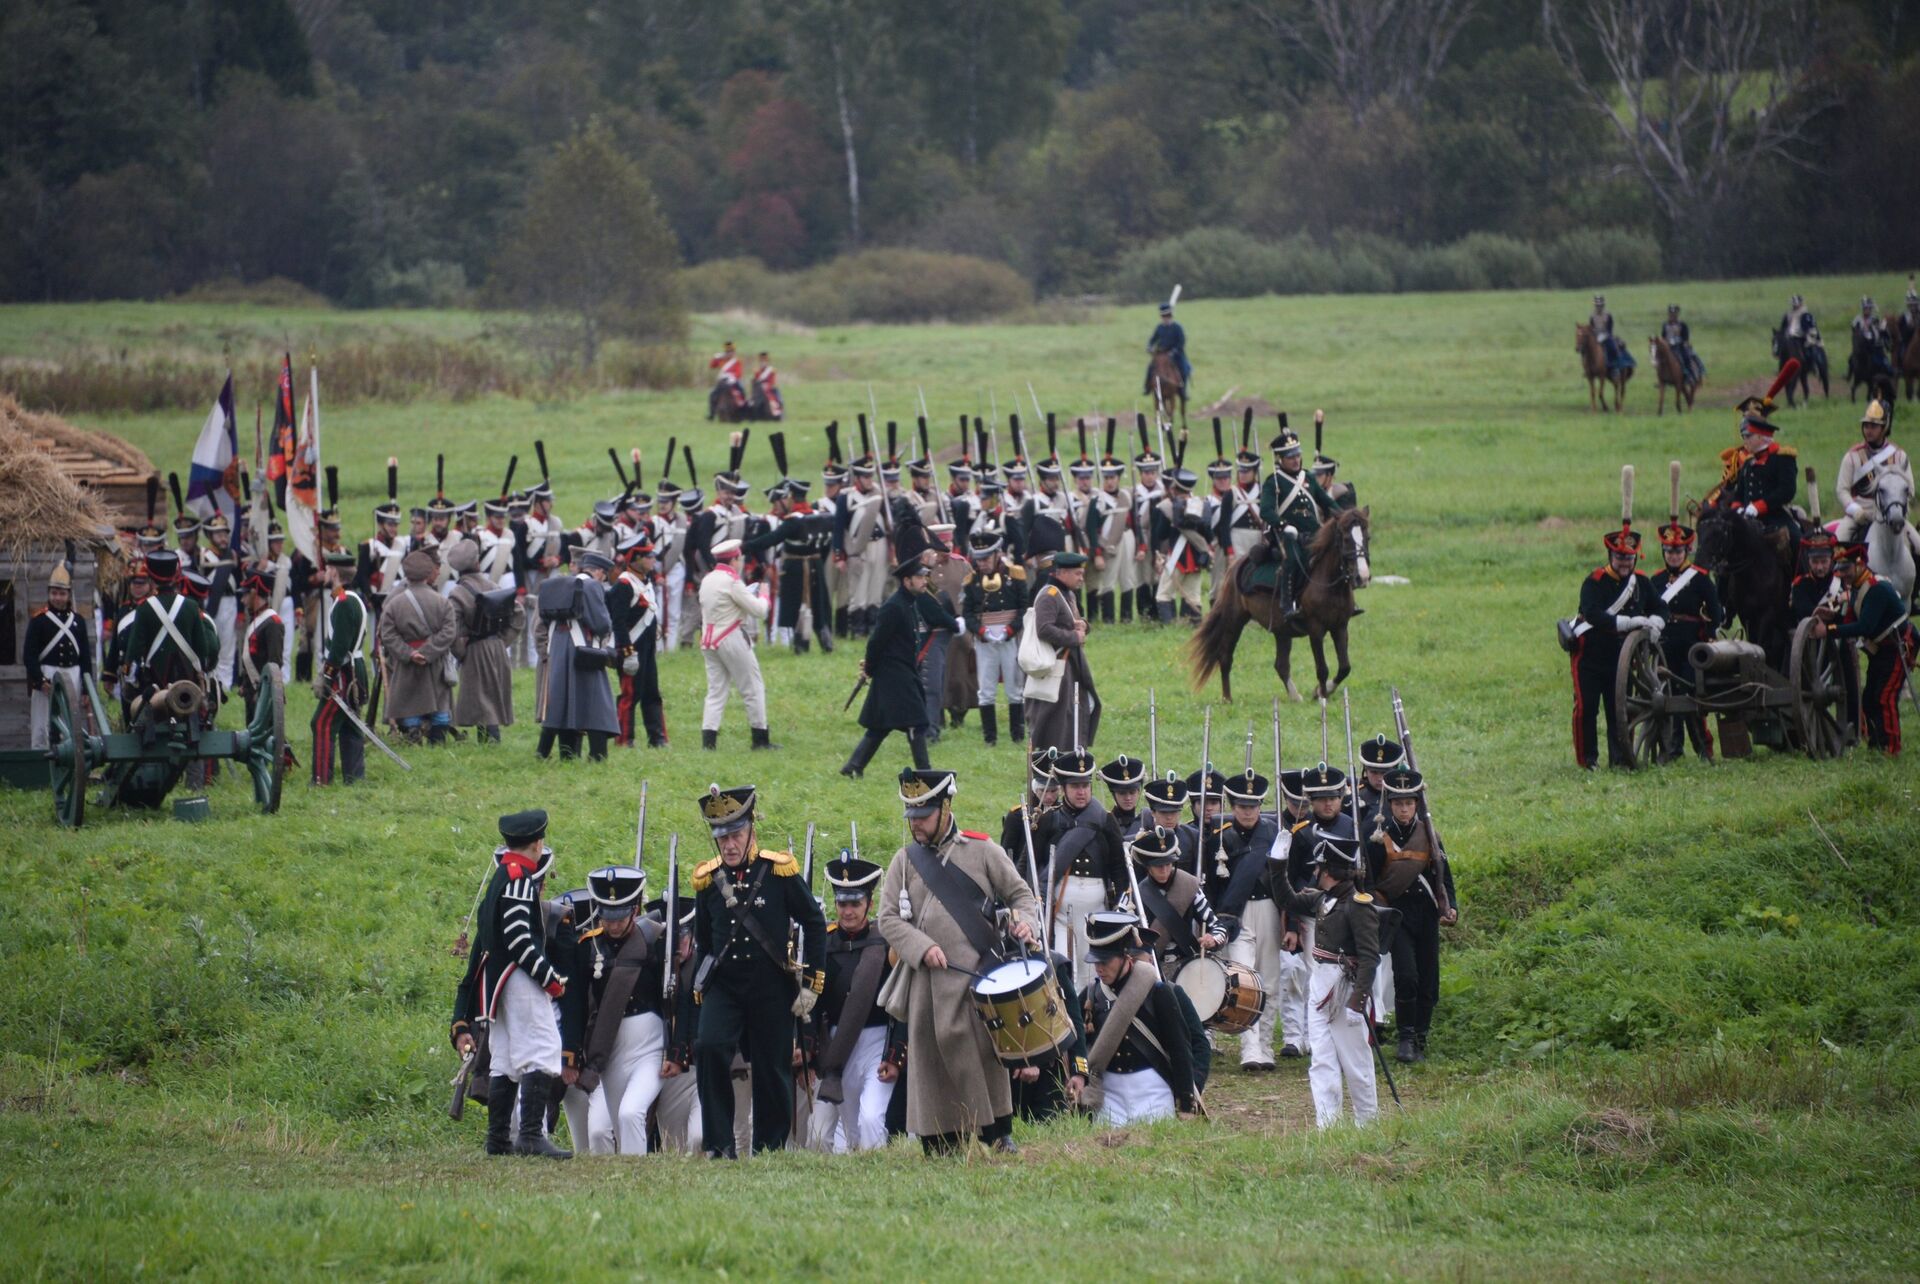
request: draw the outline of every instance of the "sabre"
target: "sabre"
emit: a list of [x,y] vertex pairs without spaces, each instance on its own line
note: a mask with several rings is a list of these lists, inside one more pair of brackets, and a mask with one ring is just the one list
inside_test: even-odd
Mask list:
[[852,703],[867,685],[869,681],[868,675],[862,672],[855,686],[841,709],[843,714],[850,709]]
[[340,699],[337,693],[329,690],[328,697],[358,730],[380,750],[405,770],[411,771],[411,765],[389,746],[376,734],[366,724],[347,704]]
[[1360,837],[1358,790],[1358,778],[1355,767],[1354,749],[1351,722],[1351,707],[1348,689],[1343,687],[1343,714],[1347,743],[1349,797],[1353,815],[1356,839]]
[[1249,720],[1245,737],[1244,770],[1247,775],[1251,775],[1253,771],[1254,741],[1254,721]]

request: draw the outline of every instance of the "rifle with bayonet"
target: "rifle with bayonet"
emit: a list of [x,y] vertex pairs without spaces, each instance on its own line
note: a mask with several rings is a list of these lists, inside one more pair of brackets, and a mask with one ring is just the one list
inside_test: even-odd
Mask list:
[[[1448,892],[1448,858],[1432,820],[1427,791],[1423,788],[1417,802],[1418,813],[1422,821],[1432,858],[1435,899],[1443,919],[1454,910]],[[1418,772],[1415,754],[1401,696],[1396,687],[1390,687],[1396,730],[1405,754],[1406,765],[1410,770]]]

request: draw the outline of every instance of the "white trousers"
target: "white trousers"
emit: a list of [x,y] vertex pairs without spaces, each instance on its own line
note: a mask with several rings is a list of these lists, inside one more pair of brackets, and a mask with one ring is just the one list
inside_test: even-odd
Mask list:
[[862,1029],[843,1071],[844,1102],[836,1105],[816,1098],[811,1120],[810,1147],[815,1150],[839,1154],[885,1147],[887,1141],[886,1116],[896,1084],[878,1080],[877,1072],[885,1052],[888,1032],[886,1025]]
[[1104,1099],[1098,1114],[1099,1121],[1109,1127],[1173,1117],[1177,1114],[1176,1103],[1169,1085],[1157,1071],[1150,1068],[1128,1073],[1107,1072],[1102,1077]]
[[[51,692],[44,692],[36,687],[30,692],[30,749],[49,749]],[[41,669],[45,679],[56,684],[65,681],[69,687],[69,695],[80,698],[81,707],[70,707],[72,716],[84,727],[86,720],[84,709],[86,697],[82,693],[80,668],[76,666],[48,666]]]
[[1270,899],[1249,900],[1243,915],[1242,932],[1254,932],[1253,962],[1249,963],[1258,973],[1268,1000],[1255,1024],[1240,1035],[1240,1057],[1243,1065],[1254,1062],[1274,1063],[1273,1030],[1278,1013],[1284,951],[1281,946],[1282,928],[1280,907]]
[[1297,927],[1302,949],[1297,953],[1283,953],[1281,992],[1272,998],[1279,1005],[1283,1042],[1303,1052],[1309,1050],[1307,1004],[1312,972],[1311,952],[1315,927],[1310,919]]
[[1374,1020],[1383,1026],[1393,1019],[1396,1010],[1395,1001],[1395,990],[1391,955],[1383,951],[1378,961],[1372,991]]
[[1186,574],[1179,571],[1174,561],[1169,559],[1159,578],[1154,599],[1160,603],[1182,602],[1198,611],[1201,605],[1201,572]]
[[667,651],[677,650],[681,643],[685,617],[688,613],[688,598],[684,595],[687,573],[684,563],[679,563],[666,573],[663,603],[668,617],[660,631]]
[[647,1114],[661,1090],[660,1066],[665,1046],[665,1027],[658,1013],[646,1013],[624,1018],[600,1082],[588,1097],[585,1143],[590,1154],[646,1154]]
[[720,728],[729,693],[737,690],[745,705],[749,727],[762,730],[767,727],[764,685],[754,650],[741,631],[736,629],[711,649],[701,648],[707,675],[707,692],[702,720],[702,729],[716,731]]
[[293,662],[297,631],[295,627],[293,598],[289,595],[282,598],[276,610],[283,627],[283,642],[282,673],[283,679],[290,681],[293,673]]
[[528,1073],[536,1072],[558,1076],[563,1068],[557,1002],[518,968],[509,975],[496,1006],[490,1038],[490,1057],[493,1071],[518,1082]]
[[[889,567],[886,554],[887,543],[875,540],[867,552],[855,563],[850,561],[849,573],[858,585],[854,605],[870,608],[879,606],[885,598]],[[853,576],[857,565],[858,575]]]
[[510,662],[530,668],[537,668],[540,663],[539,644],[538,640],[544,631],[539,619],[537,604],[539,585],[549,573],[535,570],[528,573],[528,589],[524,601],[524,612],[525,620],[522,635],[517,644],[510,648]]
[[1357,1125],[1366,1125],[1378,1116],[1378,1108],[1372,1049],[1364,1015],[1350,1010],[1346,1005],[1351,989],[1342,968],[1335,964],[1315,962],[1309,996],[1308,1023],[1312,1055],[1309,1077],[1318,1128],[1328,1128],[1340,1122],[1343,1084]]
[[235,626],[237,615],[237,602],[230,596],[223,600],[213,616],[219,645],[218,658],[214,675],[224,688],[232,688],[235,670],[236,646]]
[[1064,927],[1067,933],[1064,953],[1072,962],[1076,989],[1084,993],[1094,975],[1092,964],[1085,961],[1086,947],[1085,923],[1088,915],[1107,910],[1106,886],[1102,879],[1070,874],[1065,880],[1054,914],[1055,930]]
[[656,1121],[661,1135],[663,1151],[696,1156],[702,1152],[702,1122],[699,1108],[696,1075],[689,1069],[673,1077],[663,1080],[656,1102]]
[[1022,703],[1026,675],[1020,671],[1017,661],[1018,639],[1011,634],[999,642],[988,642],[975,636],[975,655],[977,674],[977,703],[981,708],[995,705],[997,695],[996,688],[1004,686],[1010,705]]

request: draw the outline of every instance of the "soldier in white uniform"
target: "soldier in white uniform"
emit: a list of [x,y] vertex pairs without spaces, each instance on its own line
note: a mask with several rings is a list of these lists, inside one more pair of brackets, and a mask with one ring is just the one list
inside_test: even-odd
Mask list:
[[[1870,403],[1861,421],[1861,442],[1852,446],[1843,456],[1836,475],[1835,490],[1843,515],[1833,531],[1837,542],[1844,544],[1861,538],[1877,516],[1875,491],[1882,477],[1890,473],[1903,478],[1910,497],[1914,490],[1914,476],[1908,454],[1890,439],[1890,419],[1886,406],[1877,398]],[[1906,537],[1920,561],[1920,537],[1909,520]]]
[[749,586],[741,581],[738,566],[741,549],[738,539],[724,539],[710,551],[716,565],[700,582],[699,598],[703,621],[700,644],[707,673],[707,691],[702,720],[702,748],[714,750],[729,693],[738,691],[746,708],[753,750],[778,748],[769,741],[763,677],[751,642],[743,627],[750,621],[766,620],[770,606],[763,586]]

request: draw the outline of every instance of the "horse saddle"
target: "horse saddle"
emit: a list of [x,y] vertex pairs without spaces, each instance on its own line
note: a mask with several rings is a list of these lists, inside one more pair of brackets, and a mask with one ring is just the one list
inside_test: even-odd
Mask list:
[[1244,596],[1275,593],[1278,576],[1283,568],[1281,562],[1275,558],[1271,549],[1263,543],[1251,550],[1240,562],[1235,571],[1237,589]]

